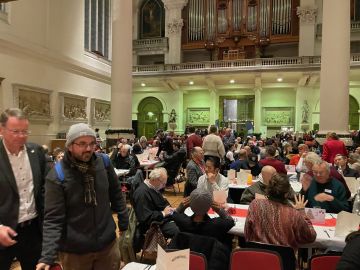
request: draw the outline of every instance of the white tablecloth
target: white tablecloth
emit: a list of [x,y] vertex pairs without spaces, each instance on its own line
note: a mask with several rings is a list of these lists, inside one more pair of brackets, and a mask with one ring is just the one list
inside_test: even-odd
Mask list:
[[[335,227],[323,226],[313,225],[317,235],[315,242],[302,246],[303,247],[326,248],[331,247],[335,247],[340,249],[345,246],[345,237],[334,237],[335,231]],[[239,217],[233,216],[235,222],[235,226],[228,232],[234,235],[240,236],[244,236],[245,217]],[[231,204],[227,206],[242,209],[248,209],[249,205]],[[335,214],[326,214],[326,219],[336,218],[338,216]],[[190,208],[186,208],[185,214],[192,215],[192,212]],[[216,214],[211,215],[212,218],[218,215]]]
[[125,266],[125,267],[121,269],[124,270],[154,270],[156,269],[156,265],[154,265],[149,268],[149,265],[135,262],[131,262],[126,265]]
[[118,169],[114,168],[115,172],[116,173],[118,177],[127,175],[128,174],[130,170],[128,169]]
[[[302,186],[303,185],[299,182],[295,181],[290,181],[291,186],[295,192],[299,192],[301,190]],[[245,189],[250,186],[248,185],[243,185],[230,183],[229,186],[229,188],[236,189]],[[254,183],[258,181],[253,180],[253,184]]]

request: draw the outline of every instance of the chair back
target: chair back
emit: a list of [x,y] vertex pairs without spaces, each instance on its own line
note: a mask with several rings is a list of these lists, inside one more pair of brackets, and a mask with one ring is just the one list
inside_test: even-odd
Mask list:
[[207,262],[206,258],[203,254],[192,251],[190,253],[190,257],[189,270],[207,270]]
[[339,261],[341,257],[342,256],[337,255],[321,254],[317,255],[315,255],[311,257],[309,261],[310,269],[313,270],[336,270],[336,266]]
[[60,264],[57,263],[53,264],[52,267],[51,265],[49,270],[63,270],[62,266]]
[[263,243],[253,242],[248,242],[245,244],[246,248],[247,248],[268,250],[277,252],[280,255],[283,267],[287,270],[295,270],[296,268],[296,259],[294,251],[291,247],[282,246]]
[[287,269],[282,267],[282,264],[280,256],[277,252],[268,250],[243,248],[238,250],[234,250],[231,255],[230,262],[230,270],[264,270],[262,269],[271,270],[278,270]]

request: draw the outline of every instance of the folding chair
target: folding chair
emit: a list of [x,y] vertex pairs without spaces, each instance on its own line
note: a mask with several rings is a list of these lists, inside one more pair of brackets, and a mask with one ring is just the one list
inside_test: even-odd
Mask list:
[[310,266],[310,270],[336,270],[336,266],[342,256],[338,255],[320,254],[317,255],[313,255],[309,260],[308,266],[309,264]]
[[230,270],[264,270],[262,269],[271,270],[283,270],[282,264],[280,256],[277,252],[268,250],[258,249],[250,249],[246,248],[244,249],[235,250],[231,253],[230,264]]

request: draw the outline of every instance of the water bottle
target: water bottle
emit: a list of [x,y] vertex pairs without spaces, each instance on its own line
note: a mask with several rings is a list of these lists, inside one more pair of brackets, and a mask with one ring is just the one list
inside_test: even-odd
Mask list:
[[353,213],[359,215],[360,217],[360,186],[358,190],[357,189],[357,194],[355,196],[353,207],[353,211],[352,211]]

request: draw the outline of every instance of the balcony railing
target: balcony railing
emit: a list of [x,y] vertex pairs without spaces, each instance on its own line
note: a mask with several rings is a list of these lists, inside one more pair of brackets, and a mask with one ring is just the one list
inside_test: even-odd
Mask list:
[[[321,56],[313,56],[309,57],[293,57],[271,58],[249,59],[218,61],[197,62],[189,63],[169,64],[149,65],[133,66],[133,75],[157,75],[179,73],[207,72],[224,71],[224,72],[262,70],[293,69],[313,69],[320,68],[321,60]],[[350,66],[360,66],[360,54],[352,54],[350,60]]]
[[133,40],[133,50],[136,51],[144,51],[163,50],[167,50],[168,48],[168,38],[153,38],[149,39],[145,39]]
[[[360,21],[351,21],[350,29],[351,33],[358,32],[360,32]],[[322,36],[322,24],[317,24],[316,35],[320,37]]]

